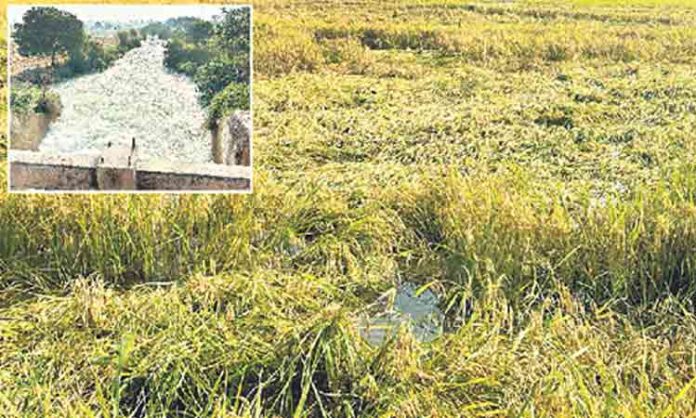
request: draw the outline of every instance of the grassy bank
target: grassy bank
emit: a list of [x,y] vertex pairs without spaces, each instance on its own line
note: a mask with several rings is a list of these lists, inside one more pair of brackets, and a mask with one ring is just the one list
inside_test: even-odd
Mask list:
[[[694,165],[696,121],[696,12],[685,5],[620,6],[541,2],[458,4],[454,2],[327,4],[322,8],[268,1],[255,4],[254,49],[254,194],[249,196],[0,196],[0,401],[7,416],[569,416],[690,416],[696,413],[696,169]],[[387,294],[404,279],[439,294],[447,333],[430,343],[418,342],[405,326],[382,346],[370,346],[360,337],[355,323],[381,294]]]

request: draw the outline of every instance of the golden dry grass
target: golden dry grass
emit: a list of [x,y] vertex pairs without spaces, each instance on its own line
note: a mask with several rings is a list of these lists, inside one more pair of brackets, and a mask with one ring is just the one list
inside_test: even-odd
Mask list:
[[[3,416],[545,416],[693,416],[696,412],[696,168],[694,164],[696,121],[696,13],[691,7],[642,1],[640,6],[560,2],[428,1],[311,3],[255,1],[254,194],[249,196],[0,196],[0,402]],[[356,321],[379,295],[389,291],[402,279],[426,286],[439,294],[448,332],[431,343],[419,342],[405,326],[381,347],[370,346],[357,334]]]

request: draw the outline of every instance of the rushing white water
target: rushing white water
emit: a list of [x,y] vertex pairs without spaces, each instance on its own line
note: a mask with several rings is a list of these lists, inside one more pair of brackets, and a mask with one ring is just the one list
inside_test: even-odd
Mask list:
[[212,162],[210,133],[204,127],[205,115],[197,100],[197,92],[194,83],[184,76],[168,72],[163,64],[165,48],[163,41],[151,39],[143,42],[142,46],[129,51],[104,72],[80,77],[55,85],[54,89],[60,96],[63,107],[61,115],[52,125],[39,147],[40,151],[69,153],[100,152],[110,143],[114,145],[130,146],[132,137],[136,138],[140,156],[147,156],[179,161],[200,162]]

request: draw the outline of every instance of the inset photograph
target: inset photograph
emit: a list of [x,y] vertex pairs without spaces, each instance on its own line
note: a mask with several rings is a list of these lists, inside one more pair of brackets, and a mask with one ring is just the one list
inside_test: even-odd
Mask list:
[[11,192],[250,192],[252,185],[252,44],[251,27],[252,11],[250,6],[178,5],[60,5],[50,6],[10,5],[8,9],[10,94],[9,101],[9,188]]

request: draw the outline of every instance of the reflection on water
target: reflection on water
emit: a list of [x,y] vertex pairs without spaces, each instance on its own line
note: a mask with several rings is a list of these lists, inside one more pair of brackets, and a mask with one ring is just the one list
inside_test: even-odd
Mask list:
[[110,142],[115,145],[130,146],[132,137],[136,138],[140,155],[175,160],[195,162],[212,162],[210,136],[204,125],[205,115],[197,101],[197,94],[194,83],[184,76],[169,72],[163,65],[165,47],[163,41],[151,39],[143,42],[142,46],[129,51],[111,67],[104,72],[80,77],[55,85],[54,89],[60,96],[63,106],[61,117],[53,124],[40,145],[40,151],[71,153],[80,152],[100,152]]
[[417,289],[412,283],[404,283],[397,288],[392,307],[363,319],[359,325],[360,331],[364,338],[373,345],[380,345],[385,339],[394,334],[401,324],[407,323],[410,327],[413,334],[418,340],[426,342],[431,341],[442,334],[444,316],[438,307],[438,297],[428,289],[417,296]]

